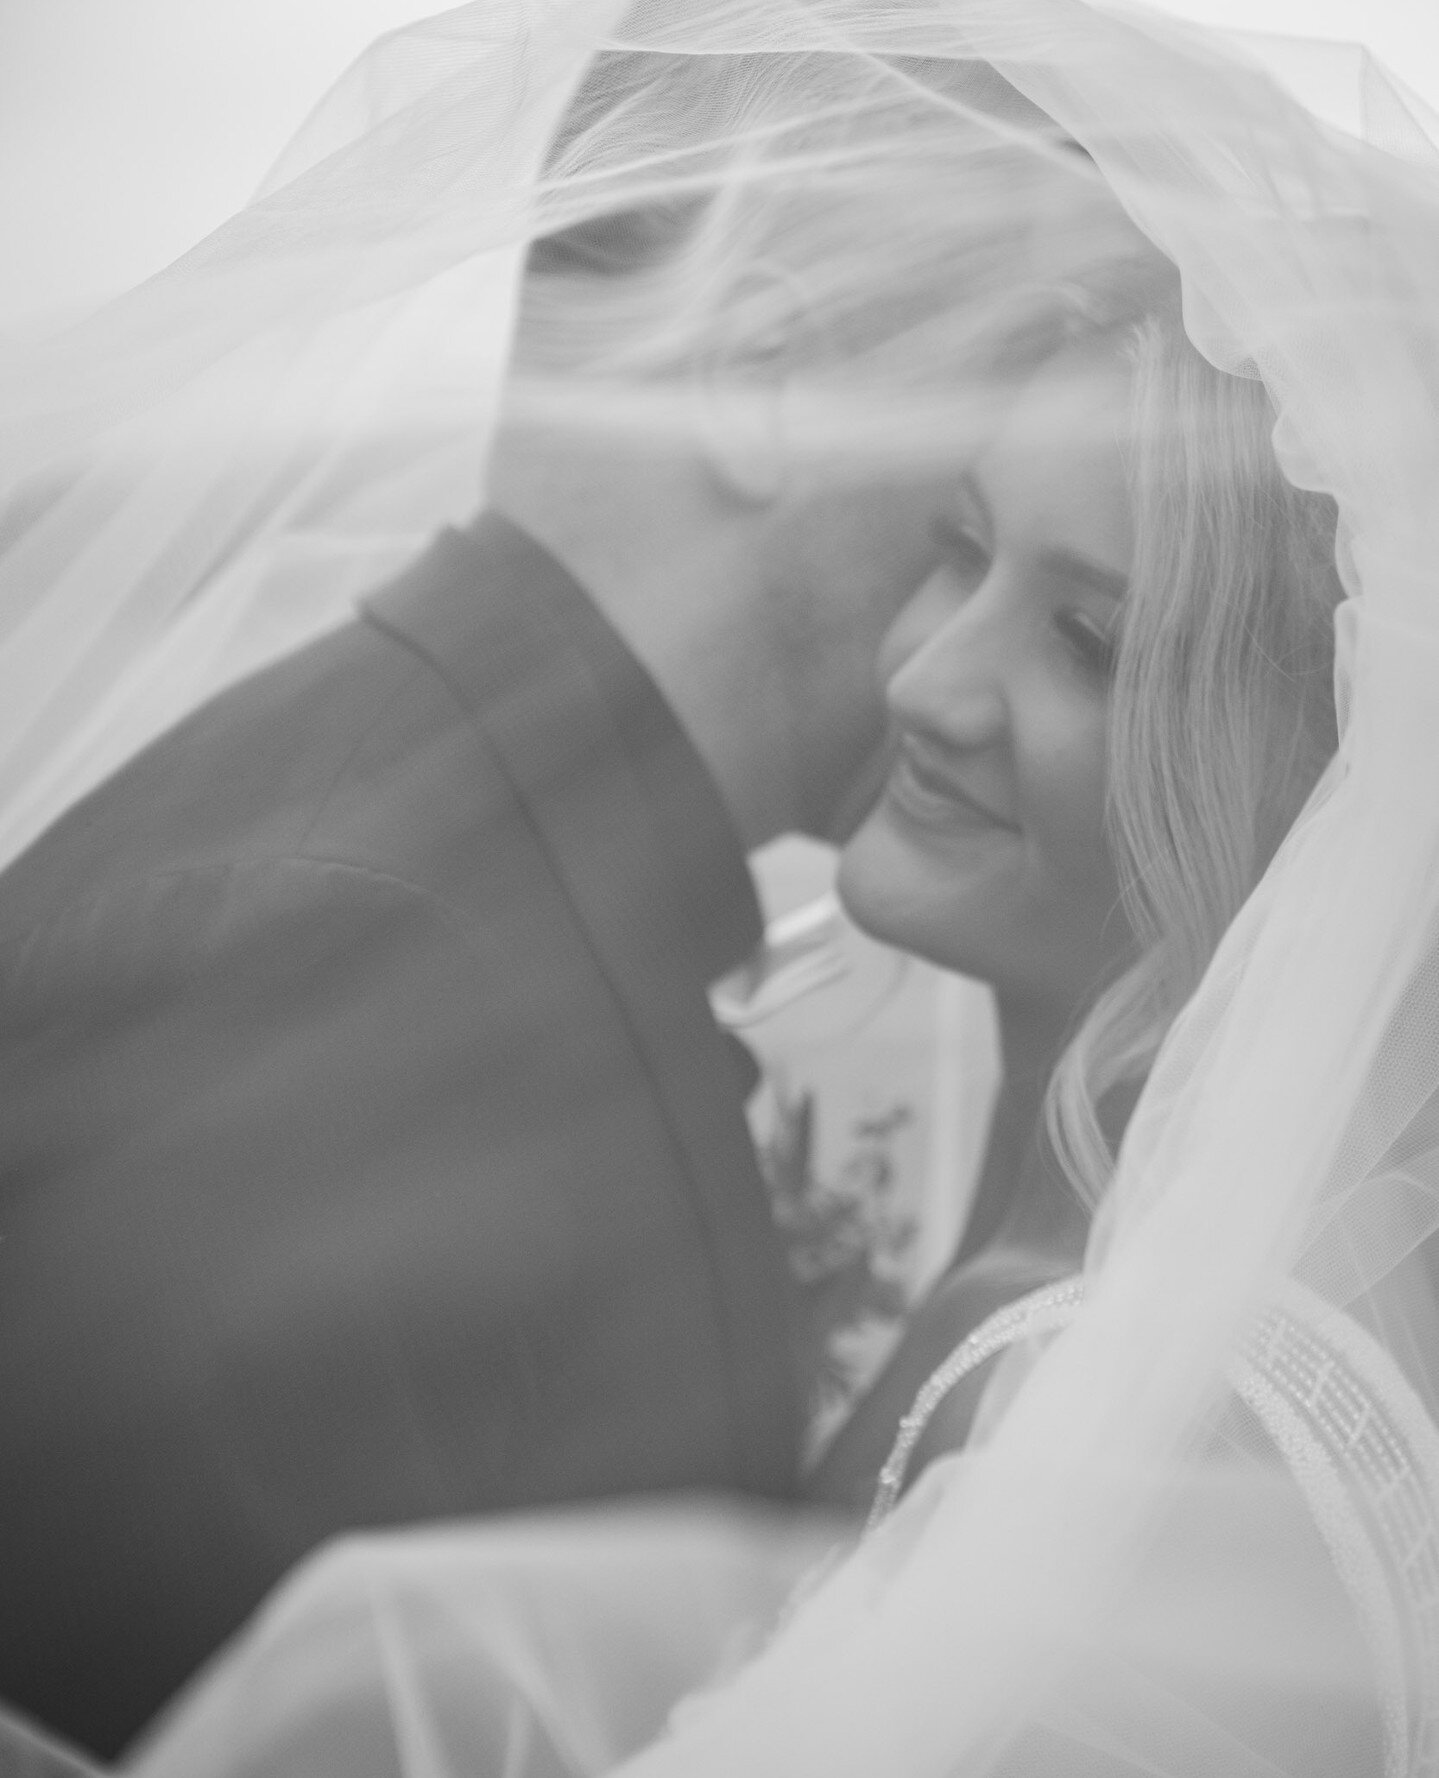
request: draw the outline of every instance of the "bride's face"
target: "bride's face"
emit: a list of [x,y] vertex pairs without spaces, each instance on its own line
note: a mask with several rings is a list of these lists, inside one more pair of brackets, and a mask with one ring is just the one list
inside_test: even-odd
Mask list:
[[1111,359],[1067,353],[1032,381],[935,521],[944,560],[890,626],[878,656],[895,743],[894,763],[879,800],[843,851],[839,883],[844,902],[860,926],[900,947],[994,984],[1001,1000],[1069,1014],[1086,1000],[1133,946],[1104,829],[1107,713],[1132,551],[1131,515],[1119,442],[1129,410],[1129,373]]

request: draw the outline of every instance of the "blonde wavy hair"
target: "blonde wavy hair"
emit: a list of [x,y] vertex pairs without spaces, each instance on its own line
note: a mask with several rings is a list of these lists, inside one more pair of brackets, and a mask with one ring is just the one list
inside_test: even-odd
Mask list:
[[1136,546],[1110,711],[1107,823],[1138,956],[1094,1001],[1060,1060],[1047,1092],[1046,1125],[1055,1154],[1083,1199],[1093,1206],[1109,1182],[1123,1118],[1175,1016],[1199,984],[1222,935],[1257,882],[1337,745],[1332,694],[1334,610],[1343,595],[1335,561],[1336,510],[1330,498],[1294,488],[1280,472],[1271,442],[1276,415],[1261,381],[1216,370],[1188,341],[1175,292],[1127,328],[1123,348],[1135,367],[1129,474]]

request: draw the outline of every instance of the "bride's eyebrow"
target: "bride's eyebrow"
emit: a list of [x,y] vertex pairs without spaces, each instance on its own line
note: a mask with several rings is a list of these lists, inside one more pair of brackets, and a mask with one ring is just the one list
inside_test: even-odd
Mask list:
[[1039,551],[1039,562],[1048,570],[1072,581],[1077,581],[1089,590],[1121,601],[1127,597],[1129,590],[1129,577],[1088,557],[1060,546],[1051,546]]

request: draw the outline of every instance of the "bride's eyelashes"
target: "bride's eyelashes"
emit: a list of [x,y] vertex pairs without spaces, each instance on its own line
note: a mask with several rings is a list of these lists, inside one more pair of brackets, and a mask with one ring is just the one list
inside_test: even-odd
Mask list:
[[1076,663],[1088,676],[1107,686],[1113,677],[1118,661],[1119,639],[1112,629],[1081,608],[1060,608],[1054,615],[1053,624]]

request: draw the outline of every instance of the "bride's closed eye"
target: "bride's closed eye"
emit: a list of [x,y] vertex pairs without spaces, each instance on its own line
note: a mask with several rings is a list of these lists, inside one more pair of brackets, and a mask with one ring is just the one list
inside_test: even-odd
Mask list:
[[1118,660],[1119,642],[1116,625],[1107,625],[1082,607],[1063,607],[1054,614],[1053,623],[1070,653],[1086,674],[1106,685],[1112,680]]
[[[1109,624],[1083,605],[1063,605],[1054,613],[1053,624],[1077,666],[1090,678],[1105,685],[1112,679],[1119,655],[1118,621]],[[932,528],[933,538],[952,577],[969,592],[975,590],[989,574],[994,561],[990,550],[977,533],[952,519],[937,519]],[[1100,571],[1085,566],[1085,575],[1098,578]]]

